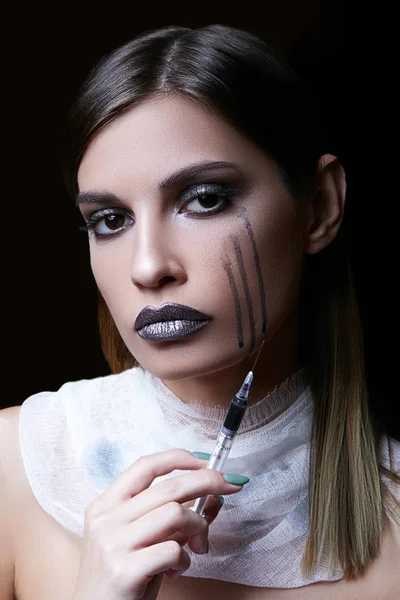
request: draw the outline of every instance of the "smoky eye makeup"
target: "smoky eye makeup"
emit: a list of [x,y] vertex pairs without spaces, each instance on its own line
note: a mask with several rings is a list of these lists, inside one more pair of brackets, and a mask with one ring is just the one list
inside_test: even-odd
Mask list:
[[207,183],[193,186],[184,192],[178,202],[178,212],[192,218],[204,218],[218,213],[230,206],[237,193],[236,189],[227,184],[220,184]]
[[[173,210],[187,218],[194,219],[205,219],[221,213],[227,210],[239,199],[243,196],[243,189],[228,182],[211,182],[192,185],[171,200]],[[135,215],[129,210],[120,206],[115,206],[116,197],[109,194],[98,194],[89,191],[89,196],[81,195],[80,206],[93,204],[97,205],[109,203],[115,204],[106,208],[93,211],[85,215],[86,211],[82,211],[86,224],[78,229],[87,232],[98,240],[110,239],[120,235],[135,223]]]
[[87,217],[86,224],[78,228],[79,230],[88,232],[89,236],[93,236],[99,239],[114,237],[123,233],[130,225],[134,221],[134,217],[124,210],[119,208],[108,208],[93,212],[93,213]]

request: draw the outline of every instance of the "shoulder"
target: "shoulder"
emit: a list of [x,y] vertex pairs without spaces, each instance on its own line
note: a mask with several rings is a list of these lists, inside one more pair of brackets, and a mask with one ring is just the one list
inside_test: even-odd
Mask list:
[[[14,406],[12,407],[0,410],[0,476],[2,485],[0,486],[3,491],[7,492],[8,479],[13,470],[13,465],[15,458],[15,452],[17,447],[18,435],[18,425],[21,406]],[[4,494],[0,494],[0,499],[4,498]]]
[[126,415],[130,413],[134,387],[131,382],[132,376],[129,370],[118,374],[111,374],[95,378],[66,382],[56,391],[40,392],[28,397],[21,405],[18,431],[19,451],[26,478],[38,504],[57,521],[74,533],[81,533],[82,513],[77,507],[90,500],[97,491],[99,482],[97,476],[100,466],[99,462],[104,453],[108,451],[108,444],[114,444],[110,431],[114,431],[117,439],[120,432],[124,432]]
[[14,470],[18,440],[18,426],[21,406],[15,406],[0,410],[0,487],[4,493],[0,494],[0,502],[4,502],[9,492],[10,482],[11,477]]
[[12,500],[15,490],[14,480],[15,476],[15,468],[17,464],[18,425],[20,410],[20,406],[16,406],[0,410],[0,489],[1,489],[0,500],[0,598],[9,599],[13,598],[15,553],[12,535],[12,513],[11,515]]
[[7,450],[7,442],[11,441],[12,437],[15,433],[21,407],[19,406],[14,406],[0,410],[0,446],[2,451],[0,455],[0,465],[2,465],[4,459],[9,453]]
[[83,379],[65,382],[55,391],[43,391],[33,394],[24,400],[22,404],[22,410],[28,404],[39,404],[46,399],[48,403],[55,402],[59,402],[65,398],[69,399],[74,398],[77,400],[83,400],[88,398],[92,398],[97,394],[113,391],[126,388],[134,384],[138,377],[136,369],[132,369],[116,374],[108,374],[89,379]]
[[79,419],[91,416],[95,413],[98,418],[109,411],[111,398],[113,407],[117,407],[121,399],[132,398],[132,394],[135,378],[130,370],[117,374],[111,374],[90,379],[84,379],[66,382],[55,391],[43,391],[33,394],[25,399],[22,404],[19,422],[19,432],[22,452],[24,452],[26,440],[31,440],[33,434],[40,434],[45,428],[55,431],[67,431],[73,423],[79,426]]

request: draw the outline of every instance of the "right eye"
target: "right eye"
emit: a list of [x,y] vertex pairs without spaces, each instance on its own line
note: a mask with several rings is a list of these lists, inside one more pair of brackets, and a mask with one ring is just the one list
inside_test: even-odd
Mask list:
[[123,211],[116,209],[104,209],[93,213],[89,218],[85,226],[79,228],[80,230],[87,231],[89,235],[93,235],[98,239],[115,236],[123,231],[128,227],[130,223],[134,221],[133,217]]

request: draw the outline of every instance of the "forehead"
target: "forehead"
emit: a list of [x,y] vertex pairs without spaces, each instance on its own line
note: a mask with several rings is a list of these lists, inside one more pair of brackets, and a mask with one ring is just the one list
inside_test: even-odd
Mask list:
[[[155,184],[172,172],[181,168],[188,164],[208,160],[224,160],[238,163],[256,175],[257,170],[271,169],[272,165],[265,154],[221,117],[183,96],[172,98],[150,99],[134,107],[112,122],[93,139],[85,153],[78,172],[78,180],[79,188],[123,187],[123,180],[134,178],[137,186],[142,183],[148,186],[153,180]],[[119,193],[125,192],[120,188]]]

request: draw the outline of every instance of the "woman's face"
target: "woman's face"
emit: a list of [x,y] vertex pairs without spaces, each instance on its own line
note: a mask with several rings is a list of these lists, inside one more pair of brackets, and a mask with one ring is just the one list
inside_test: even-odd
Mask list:
[[[146,100],[113,122],[93,139],[82,160],[78,175],[80,209],[85,219],[93,226],[89,234],[91,262],[94,277],[126,346],[143,367],[164,380],[175,380],[204,375],[238,364],[255,352],[264,339],[267,347],[296,311],[298,289],[305,252],[307,229],[304,213],[285,187],[273,161],[226,122],[185,97]],[[134,322],[144,307],[160,307],[166,303],[185,305],[203,313],[201,321],[194,314],[188,318],[174,310],[165,323],[149,325],[137,330]]]

